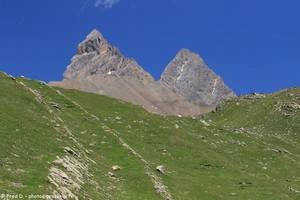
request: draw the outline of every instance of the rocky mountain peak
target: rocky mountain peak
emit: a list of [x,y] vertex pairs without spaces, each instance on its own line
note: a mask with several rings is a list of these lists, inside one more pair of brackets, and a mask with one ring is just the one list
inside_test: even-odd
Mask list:
[[100,31],[96,29],[93,29],[87,36],[86,38],[89,39],[101,38],[99,39],[104,38]]
[[206,71],[209,70],[203,59],[198,54],[194,53],[188,49],[184,48],[177,53],[175,57],[172,61],[166,68],[162,75],[161,80],[168,85],[169,83],[178,81],[183,78],[182,74],[183,75],[189,72],[193,73],[193,70],[198,70],[201,68]]
[[121,99],[139,105],[152,112],[164,114],[181,115],[195,115],[211,111],[219,103],[225,99],[236,96],[231,89],[228,88],[220,77],[213,72],[199,55],[186,48],[180,50],[166,68],[159,81],[155,81],[153,77],[140,66],[134,59],[124,56],[117,48],[110,44],[98,30],[92,30],[78,46],[76,55],[72,59],[70,64],[64,74],[64,79],[60,82],[52,82],[51,85],[97,93]]
[[113,54],[120,54],[120,53],[117,48],[114,47],[110,45],[100,32],[97,30],[95,29],[89,33],[84,41],[83,41],[78,45],[77,54],[80,55],[89,53],[104,54],[102,53]]
[[95,76],[104,75],[124,77],[124,76],[144,81],[146,80],[150,81],[154,81],[151,75],[143,70],[134,59],[128,58],[123,55],[118,49],[110,44],[103,36],[98,30],[94,29],[91,33],[87,35],[86,39],[81,42],[78,46],[77,50],[77,54],[72,58],[72,62],[67,68],[64,74],[64,79],[86,79],[91,76]]
[[175,58],[177,58],[179,60],[185,60],[196,61],[200,63],[204,63],[203,59],[197,54],[186,48],[181,49],[178,53],[177,53]]
[[221,102],[223,100],[236,95],[228,88],[220,77],[213,72],[206,64],[202,58],[197,54],[187,49],[181,49],[177,54],[173,60],[169,63],[162,75],[160,82],[177,93],[186,98],[191,102],[203,105],[215,105]]

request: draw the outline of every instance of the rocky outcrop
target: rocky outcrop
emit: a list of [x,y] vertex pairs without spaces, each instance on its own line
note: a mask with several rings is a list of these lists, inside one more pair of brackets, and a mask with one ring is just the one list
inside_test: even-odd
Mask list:
[[232,91],[226,87],[221,78],[213,73],[196,54],[191,53],[187,50],[181,51],[166,69],[160,81],[155,81],[153,77],[147,72],[133,59],[125,57],[117,48],[109,44],[98,30],[93,30],[86,38],[85,40],[78,45],[77,54],[73,57],[71,62],[64,74],[64,80],[60,82],[51,82],[49,85],[97,93],[113,97],[142,106],[146,109],[151,112],[167,115],[197,115],[211,111],[217,103],[226,98],[234,95]]
[[123,77],[134,78],[138,80],[145,81],[155,81],[150,74],[146,72],[139,66],[135,60],[128,58],[124,57],[119,50],[111,45],[107,42],[99,31],[93,30],[86,38],[83,42],[80,43],[78,47],[77,54],[72,58],[72,62],[67,68],[64,74],[64,79],[69,80],[80,79],[84,79],[91,76],[104,75],[111,75]]
[[161,77],[160,82],[165,85],[176,93],[186,98],[190,102],[195,103],[199,105],[216,105],[225,99],[231,98],[235,96],[234,92],[226,86],[222,78],[217,75],[206,65],[204,61],[199,55],[194,53],[187,49],[182,49],[170,63],[169,63]]

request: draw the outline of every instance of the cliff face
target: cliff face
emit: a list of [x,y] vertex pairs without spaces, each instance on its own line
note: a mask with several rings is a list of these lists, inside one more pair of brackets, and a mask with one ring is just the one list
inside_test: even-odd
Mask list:
[[187,49],[182,49],[170,63],[169,63],[161,77],[160,82],[180,95],[185,97],[189,101],[197,104],[204,105],[217,105],[222,101],[226,99],[231,98],[235,96],[234,92],[226,86],[222,78],[217,75],[206,65],[204,61],[199,55],[194,53]]
[[161,114],[170,115],[196,115],[211,111],[216,105],[223,100],[235,95],[214,72],[210,70],[199,56],[185,49],[181,50],[174,59],[167,67],[162,76],[161,80],[157,81],[147,72],[133,59],[125,57],[118,49],[110,44],[99,31],[93,30],[86,38],[85,40],[78,45],[77,54],[73,57],[71,62],[64,74],[64,80],[60,82],[51,82],[50,85],[80,90],[97,93],[121,99],[142,106],[149,111]]
[[138,80],[145,81],[154,81],[151,75],[143,70],[143,68],[139,66],[135,60],[124,57],[119,50],[111,45],[107,42],[99,31],[93,30],[86,38],[83,42],[80,43],[78,47],[77,54],[72,58],[72,62],[67,68],[64,74],[64,78],[73,80],[76,79],[86,78],[91,76],[104,75],[113,75],[117,76],[134,78]]

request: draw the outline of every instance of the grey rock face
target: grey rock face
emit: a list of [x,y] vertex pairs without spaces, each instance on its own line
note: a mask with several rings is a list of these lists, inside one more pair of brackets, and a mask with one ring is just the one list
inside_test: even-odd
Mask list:
[[64,74],[64,79],[72,79],[85,78],[90,76],[102,74],[103,75],[112,75],[126,77],[126,76],[133,77],[140,80],[150,81],[154,80],[150,74],[146,72],[139,66],[135,60],[124,57],[119,50],[111,45],[107,42],[99,31],[93,30],[86,38],[84,41],[79,44],[78,48],[77,53],[72,59],[72,63],[68,66],[66,71]]
[[176,93],[184,97],[189,101],[201,105],[216,105],[225,99],[227,99],[235,96],[234,92],[226,86],[222,78],[218,76],[208,67],[200,56],[186,49],[182,49],[176,56],[169,64],[162,75],[160,82],[165,85]]
[[161,81],[155,81],[151,75],[145,71],[138,64],[135,60],[123,56],[119,50],[108,43],[99,31],[93,30],[86,38],[85,40],[78,45],[77,54],[73,57],[71,62],[64,74],[64,80],[59,82],[51,82],[49,85],[72,89],[78,89],[83,91],[92,92],[113,97],[142,106],[147,110],[156,113],[167,115],[181,115],[185,116],[196,115],[208,112],[215,108],[214,104],[227,97],[234,94],[224,84],[222,80],[218,77],[207,67],[199,56],[183,49],[169,65],[163,75]]

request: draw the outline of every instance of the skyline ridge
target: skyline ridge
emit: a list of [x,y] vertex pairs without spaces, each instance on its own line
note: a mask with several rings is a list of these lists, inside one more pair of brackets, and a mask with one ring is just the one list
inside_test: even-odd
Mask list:
[[53,1],[49,2],[19,2],[17,7],[13,1],[3,0],[0,4],[0,25],[4,28],[1,32],[0,42],[4,48],[0,49],[1,58],[0,62],[1,70],[18,76],[21,75],[46,81],[59,80],[63,71],[74,51],[78,41],[85,37],[89,31],[95,28],[99,29],[114,46],[118,46],[127,57],[132,57],[158,80],[165,67],[179,49],[185,47],[199,53],[213,70],[222,76],[225,81],[239,94],[246,94],[254,92],[269,93],[285,88],[299,86],[300,82],[298,78],[300,61],[298,58],[300,42],[300,28],[295,25],[300,16],[299,10],[300,2],[292,1],[282,3],[270,0],[262,1],[254,0],[250,2],[229,2],[224,0],[200,1],[191,0],[187,2],[182,0],[150,1],[121,1],[110,9],[101,7],[95,8],[91,2],[84,1],[85,7],[80,0],[72,3],[62,2]]

